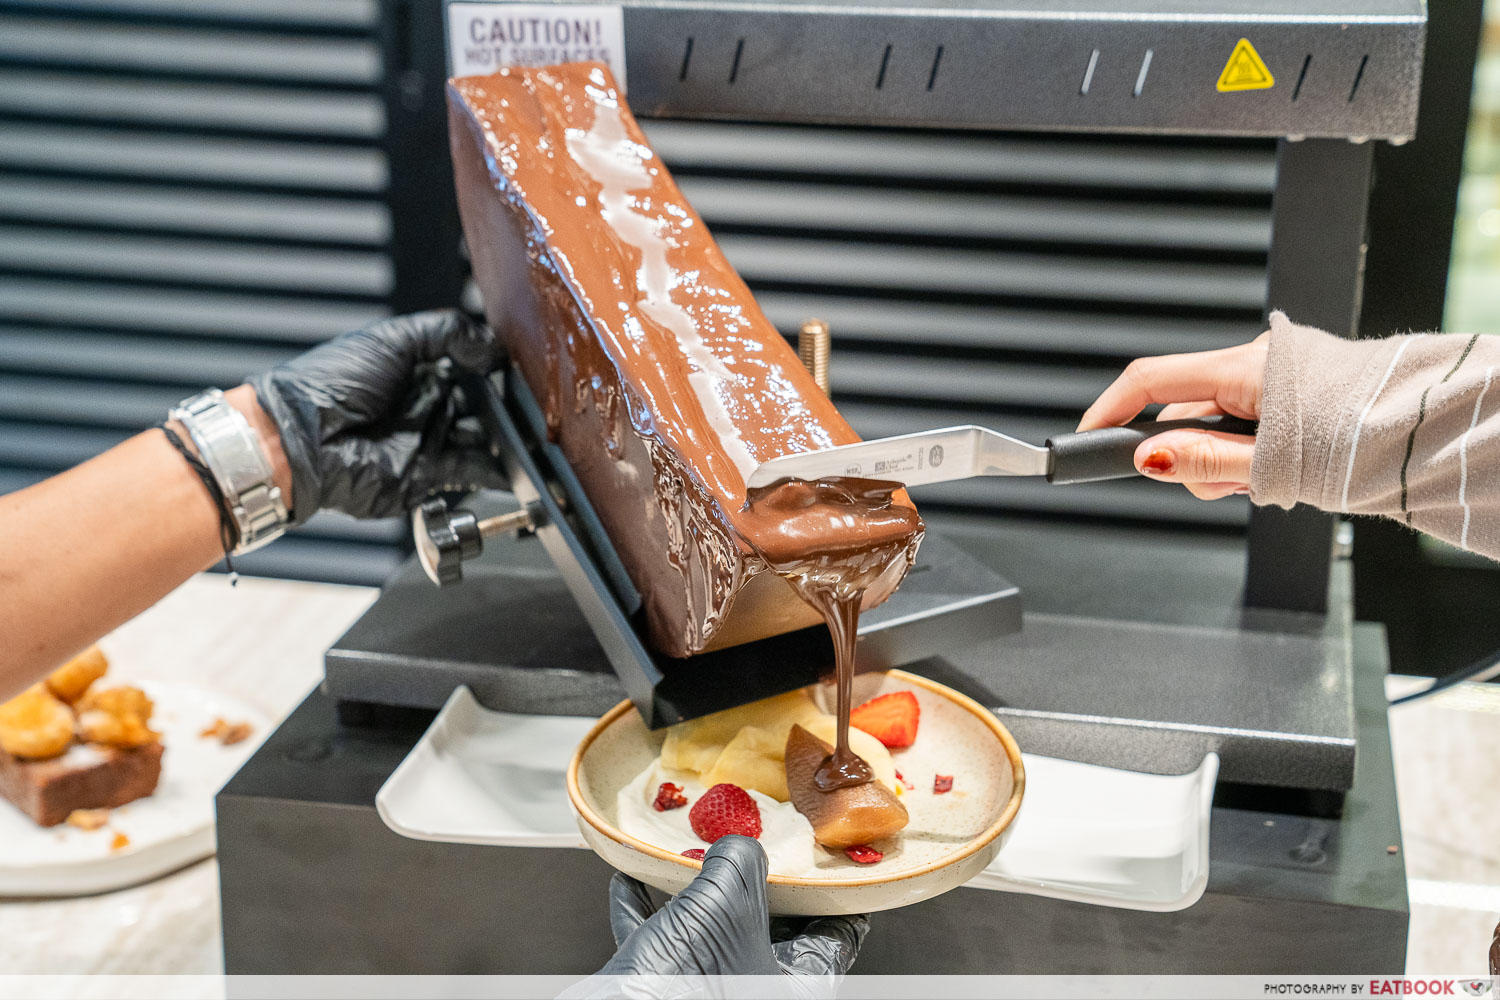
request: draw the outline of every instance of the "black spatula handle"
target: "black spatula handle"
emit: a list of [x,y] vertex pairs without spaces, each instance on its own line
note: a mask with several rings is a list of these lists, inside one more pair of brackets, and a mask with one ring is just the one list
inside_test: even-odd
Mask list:
[[1146,439],[1169,430],[1182,429],[1209,430],[1232,434],[1255,435],[1259,422],[1230,416],[1216,415],[1163,421],[1145,420],[1121,426],[1060,435],[1048,439],[1046,444],[1051,453],[1051,467],[1046,479],[1053,484],[1071,484],[1132,477],[1138,474],[1133,462],[1134,450]]

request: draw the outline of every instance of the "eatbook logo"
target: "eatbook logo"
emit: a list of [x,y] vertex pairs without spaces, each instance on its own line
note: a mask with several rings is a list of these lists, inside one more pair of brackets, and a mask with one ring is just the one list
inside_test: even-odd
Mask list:
[[1491,991],[1493,986],[1493,980],[1487,979],[1475,979],[1461,982],[1461,987],[1466,994],[1473,997],[1480,997],[1488,995]]

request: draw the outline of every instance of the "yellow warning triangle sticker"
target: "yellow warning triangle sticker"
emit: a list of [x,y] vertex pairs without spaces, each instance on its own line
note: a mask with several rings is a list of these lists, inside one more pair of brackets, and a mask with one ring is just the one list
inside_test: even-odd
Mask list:
[[1217,82],[1217,91],[1230,92],[1273,88],[1275,80],[1265,63],[1248,39],[1241,38],[1236,45]]

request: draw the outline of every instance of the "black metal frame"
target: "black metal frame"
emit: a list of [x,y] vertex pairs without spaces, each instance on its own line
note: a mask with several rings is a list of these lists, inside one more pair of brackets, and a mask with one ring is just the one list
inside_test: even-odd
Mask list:
[[[1362,298],[1373,145],[1334,139],[1279,142],[1272,216],[1272,241],[1268,264],[1268,308],[1282,310],[1297,321],[1350,338],[1356,333]],[[1245,602],[1248,606],[1321,613],[1327,611],[1329,576],[1337,517],[1301,505],[1289,511],[1274,507],[1253,508],[1248,531]]]
[[389,308],[396,314],[457,305],[461,297],[465,270],[460,253],[461,234],[448,151],[445,83],[447,75],[441,0],[382,0],[379,36],[385,61],[381,91],[387,122],[383,148],[388,164],[387,200],[392,222],[388,251],[392,261],[394,278]]
[[[1450,0],[1429,7],[1416,139],[1405,146],[1382,145],[1376,149],[1371,201],[1367,288],[1358,335],[1380,338],[1397,332],[1439,330],[1443,325],[1451,247],[1470,114],[1474,72],[1483,25],[1483,0]],[[1439,675],[1461,667],[1500,643],[1500,633],[1489,610],[1500,603],[1500,574],[1489,568],[1444,565],[1429,559],[1417,534],[1395,520],[1369,519],[1357,524],[1353,556],[1357,618],[1386,625],[1393,673]]]

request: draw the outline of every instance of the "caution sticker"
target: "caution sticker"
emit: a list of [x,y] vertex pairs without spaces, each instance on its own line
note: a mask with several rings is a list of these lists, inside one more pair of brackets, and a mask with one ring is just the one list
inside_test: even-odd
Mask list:
[[517,3],[474,0],[448,3],[449,71],[456,77],[492,73],[504,66],[538,66],[581,61],[599,61],[608,64],[622,92],[626,83],[623,14],[622,6],[603,4]]
[[1268,67],[1248,39],[1241,38],[1234,48],[1217,82],[1217,91],[1222,92],[1231,92],[1267,89],[1274,86],[1275,80]]

